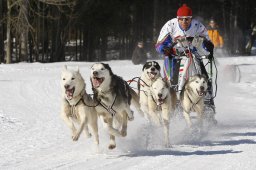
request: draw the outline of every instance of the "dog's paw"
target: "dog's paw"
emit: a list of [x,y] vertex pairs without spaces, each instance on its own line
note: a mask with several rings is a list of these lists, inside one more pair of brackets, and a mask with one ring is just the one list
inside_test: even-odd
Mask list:
[[172,148],[172,145],[168,142],[164,144],[165,148]]
[[133,110],[131,115],[128,114],[128,119],[129,121],[133,121],[134,119],[134,113]]
[[77,141],[79,138],[80,134],[76,134],[72,136],[73,141]]
[[91,138],[92,136],[91,132],[90,134],[89,132],[87,135],[86,133],[86,138]]
[[104,123],[108,123],[108,120],[104,118],[104,120],[103,118]]
[[128,119],[129,121],[133,121],[134,119],[134,117],[128,117]]
[[107,147],[112,150],[112,149],[116,148],[116,145],[112,144],[111,144]]
[[138,111],[141,116],[144,117],[145,117],[144,113],[140,108]]
[[126,130],[122,130],[121,133],[122,137],[128,136],[127,135],[127,131]]

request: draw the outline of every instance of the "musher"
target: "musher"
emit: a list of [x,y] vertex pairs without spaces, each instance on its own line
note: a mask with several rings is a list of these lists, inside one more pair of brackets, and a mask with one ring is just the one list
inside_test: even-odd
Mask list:
[[[202,48],[209,52],[208,59],[211,60],[213,59],[213,50],[214,46],[212,42],[210,41],[206,27],[201,23],[195,19],[192,18],[192,12],[191,8],[184,4],[177,10],[177,18],[174,18],[166,22],[162,28],[155,47],[159,53],[164,55],[164,77],[169,80],[170,80],[172,84],[176,85],[178,81],[179,68],[180,64],[180,60],[175,58],[176,49],[173,48],[176,40],[181,38],[192,39],[196,36],[199,36],[204,38],[202,45]],[[208,74],[202,61],[200,59],[199,63],[202,75],[203,74],[208,78],[209,78]],[[213,98],[211,97],[210,105],[214,106]],[[211,83],[212,82],[208,83],[208,88],[211,89]]]

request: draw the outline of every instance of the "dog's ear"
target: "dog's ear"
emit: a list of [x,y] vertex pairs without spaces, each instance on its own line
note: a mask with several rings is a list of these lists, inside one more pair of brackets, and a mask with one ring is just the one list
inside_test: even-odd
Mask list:
[[75,71],[79,73],[80,72],[79,67],[80,66],[76,66]]
[[142,69],[143,72],[144,70],[146,66],[146,65],[145,63]]
[[189,81],[193,81],[194,77],[195,76],[190,76],[188,80]]
[[64,65],[63,67],[63,71],[66,71],[67,69],[67,65]]
[[203,74],[201,75],[203,79],[204,78],[207,83],[208,81],[208,79],[206,75]]
[[150,62],[146,62],[143,66],[142,71],[144,71],[144,70]]
[[186,80],[190,81],[194,78],[191,76]]
[[158,62],[154,61],[153,60],[154,64],[154,67],[158,70],[159,70],[160,72],[161,68]]
[[109,72],[111,76],[114,75],[114,74],[110,66],[108,65],[110,64],[102,63],[100,64],[104,64],[103,65],[108,71],[109,69]]

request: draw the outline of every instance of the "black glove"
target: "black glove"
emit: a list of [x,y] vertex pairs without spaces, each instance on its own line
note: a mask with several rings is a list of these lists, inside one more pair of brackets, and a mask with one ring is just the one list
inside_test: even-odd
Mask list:
[[165,47],[164,49],[163,47],[163,54],[166,56],[171,56],[173,49],[169,47]]
[[214,44],[210,41],[205,39],[204,42],[203,42],[206,48],[210,53],[208,57],[209,60],[212,60],[213,58],[213,54]]

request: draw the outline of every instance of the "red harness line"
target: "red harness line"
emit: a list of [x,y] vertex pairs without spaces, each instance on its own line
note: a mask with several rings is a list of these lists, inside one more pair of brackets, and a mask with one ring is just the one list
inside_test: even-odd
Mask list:
[[[136,81],[133,79],[131,80],[127,80],[126,82],[130,84],[131,83],[133,82],[137,82],[138,84],[138,81]],[[140,83],[140,85],[144,87],[144,84]]]
[[187,53],[187,57],[188,56],[190,61],[189,62],[189,63],[186,69],[186,80],[188,80],[189,76],[188,71],[190,70],[188,70],[192,62],[192,58],[193,60],[192,55],[190,51]]

